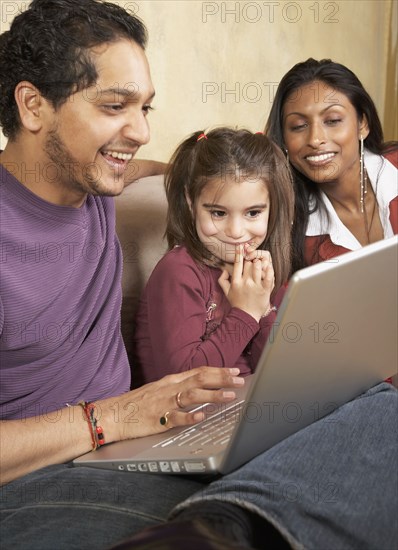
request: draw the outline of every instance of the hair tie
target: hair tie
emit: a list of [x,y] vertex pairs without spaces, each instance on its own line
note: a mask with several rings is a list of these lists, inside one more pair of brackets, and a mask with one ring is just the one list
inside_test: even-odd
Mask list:
[[264,132],[262,131],[258,131],[256,132],[255,133],[255,134],[259,134],[264,135]]
[[204,133],[202,133],[198,136],[197,141],[198,142],[203,139],[207,139],[206,140],[208,139],[206,134]]

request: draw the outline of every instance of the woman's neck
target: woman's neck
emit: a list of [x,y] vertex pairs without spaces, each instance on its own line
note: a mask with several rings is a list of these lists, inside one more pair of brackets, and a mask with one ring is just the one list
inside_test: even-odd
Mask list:
[[[360,173],[359,168],[353,170],[332,182],[326,182],[318,185],[329,199],[335,210],[344,210],[348,213],[355,214],[363,210],[361,203],[361,188]],[[369,185],[367,185],[368,193],[373,192],[369,181]]]
[[360,199],[360,192],[349,194],[338,194],[338,193],[327,195],[336,213],[340,220],[349,230],[355,237],[362,246],[375,242],[384,238],[384,233],[378,210],[377,198],[371,185],[369,183],[362,205]]

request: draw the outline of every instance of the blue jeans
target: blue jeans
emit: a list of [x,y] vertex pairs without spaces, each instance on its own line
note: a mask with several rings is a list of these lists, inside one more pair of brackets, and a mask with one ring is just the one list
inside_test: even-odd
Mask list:
[[57,465],[42,469],[2,487],[1,498],[0,544],[2,549],[57,550],[103,549],[144,528],[164,521],[169,515],[173,516],[193,502],[219,500],[236,504],[258,514],[275,526],[292,547],[319,550],[359,549],[392,550],[397,548],[398,471],[397,434],[398,392],[388,384],[381,384],[326,417],[298,432],[248,463],[233,473],[209,484],[184,477],[128,473],[86,468],[73,468],[66,465]]

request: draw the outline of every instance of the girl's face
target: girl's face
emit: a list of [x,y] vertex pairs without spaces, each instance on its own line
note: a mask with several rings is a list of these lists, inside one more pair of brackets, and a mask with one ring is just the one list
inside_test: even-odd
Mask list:
[[359,173],[359,142],[361,134],[365,140],[369,132],[366,120],[359,121],[355,108],[346,95],[322,82],[316,81],[300,88],[287,98],[283,110],[283,128],[284,142],[287,149],[290,161],[294,167],[310,179],[320,185],[332,182],[341,182],[352,174],[356,179]]
[[234,263],[236,245],[245,243],[249,243],[258,248],[266,238],[269,217],[270,203],[268,189],[264,181],[258,178],[239,180],[228,178],[222,180],[218,179],[210,180],[205,186],[195,203],[193,210],[196,224],[196,229],[200,240],[206,248],[213,255],[225,263]]

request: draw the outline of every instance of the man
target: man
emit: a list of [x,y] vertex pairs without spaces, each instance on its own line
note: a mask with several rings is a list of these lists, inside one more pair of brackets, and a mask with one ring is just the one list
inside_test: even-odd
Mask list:
[[[329,420],[318,422],[248,463],[235,473],[208,485],[196,479],[71,468],[68,461],[105,443],[143,436],[202,420],[201,413],[184,412],[178,406],[206,402],[228,402],[234,398],[234,389],[243,383],[236,369],[200,368],[130,391],[129,366],[120,334],[121,276],[121,250],[116,236],[113,199],[131,179],[131,163],[140,146],[150,140],[147,118],[154,92],[144,48],[147,34],[142,23],[117,6],[90,0],[33,0],[28,9],[14,20],[10,30],[0,37],[0,122],[9,142],[0,156],[1,227],[2,241],[0,301],[1,451],[2,508],[1,542],[12,548],[104,548],[136,533],[128,544],[135,549],[160,540],[160,548],[184,548],[195,543],[201,548],[264,548],[263,536],[272,545],[320,547],[393,545],[396,535],[393,524],[395,467],[394,438],[397,391],[383,384],[335,412]],[[158,527],[172,512],[176,519]],[[295,487],[299,497],[291,498],[288,488]],[[356,468],[344,476],[352,459]],[[183,502],[200,488],[202,492]]]

